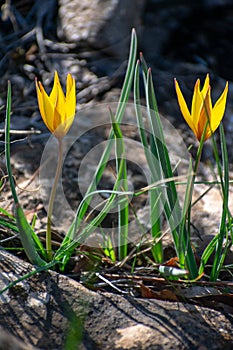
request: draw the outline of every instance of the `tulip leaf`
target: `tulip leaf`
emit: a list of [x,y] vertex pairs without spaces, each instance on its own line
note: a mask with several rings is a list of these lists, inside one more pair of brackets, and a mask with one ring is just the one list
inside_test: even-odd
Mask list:
[[20,238],[24,249],[27,256],[32,264],[39,266],[43,266],[47,264],[47,262],[42,259],[41,258],[37,251],[37,250],[34,239],[33,238],[35,234],[28,222],[20,205],[19,203],[15,204],[15,208],[14,212],[17,224],[18,230],[19,228]]
[[6,112],[5,133],[5,138],[6,136],[5,144],[6,164],[10,185],[15,207],[15,213],[16,223],[20,234],[20,238],[24,249],[27,256],[31,263],[39,266],[43,266],[47,264],[38,254],[37,249],[43,253],[44,251],[43,247],[41,243],[29,224],[19,203],[19,202],[15,187],[10,160],[10,126],[11,104],[11,85],[8,81],[7,104]]
[[[119,124],[116,120],[115,116],[110,109],[110,113],[113,131],[115,136],[115,154],[117,174],[117,179],[116,186],[118,186],[120,191],[125,192],[128,190],[127,177],[127,167],[125,157],[125,153],[124,140],[122,132]],[[128,216],[129,206],[127,202],[123,204],[119,203],[118,208],[118,255],[119,261],[123,260],[127,255],[128,233]],[[118,177],[121,165],[123,168],[122,175]]]
[[[89,228],[84,229],[81,234],[79,238],[76,238],[77,231],[86,213],[93,196],[96,192],[96,186],[99,182],[102,176],[109,158],[111,150],[114,145],[114,132],[112,128],[109,136],[109,140],[100,160],[92,180],[88,188],[85,196],[85,200],[83,200],[76,213],[76,216],[67,233],[63,241],[59,250],[55,255],[56,259],[60,259],[64,252],[64,248],[69,251],[67,257],[64,256],[65,261],[68,261],[68,257],[73,249],[78,245],[83,236],[88,236],[93,229],[97,222],[101,223],[104,218],[112,205],[116,196],[116,189],[114,188],[112,193],[108,200],[108,202],[104,208],[104,212],[99,214],[88,226]],[[128,64],[126,73],[117,109],[115,115],[116,122],[120,124],[123,117],[130,93],[131,88],[133,80],[136,60],[137,50],[137,39],[136,32],[133,28],[131,38],[131,43]],[[120,166],[122,167],[122,161]],[[73,244],[71,242],[74,240]]]

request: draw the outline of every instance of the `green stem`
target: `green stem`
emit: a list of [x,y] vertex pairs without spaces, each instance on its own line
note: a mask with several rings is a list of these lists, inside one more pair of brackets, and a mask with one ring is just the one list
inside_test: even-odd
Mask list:
[[192,183],[189,196],[190,200],[190,203],[189,208],[187,213],[188,227],[188,234],[190,235],[191,216],[191,211],[192,203],[191,203],[193,195],[195,181],[197,173],[199,166],[203,148],[205,140],[205,136],[207,127],[208,125],[208,121],[207,121],[204,128],[201,139],[199,144],[195,161],[193,170],[194,172],[193,178],[192,179]]
[[47,221],[46,242],[46,248],[49,261],[50,260],[52,259],[52,252],[51,235],[52,215],[54,202],[58,183],[60,176],[62,168],[63,154],[63,146],[62,139],[58,139],[58,160],[57,165],[56,172],[53,185],[50,196],[48,208],[47,217]]
[[193,183],[195,180],[196,176],[200,162],[201,157],[203,148],[204,142],[200,142],[197,152],[197,153],[194,166],[194,170]]

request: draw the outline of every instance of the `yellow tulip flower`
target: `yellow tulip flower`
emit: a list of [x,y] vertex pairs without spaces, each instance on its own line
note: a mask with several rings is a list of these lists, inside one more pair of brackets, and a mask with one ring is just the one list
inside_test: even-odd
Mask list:
[[211,95],[211,89],[209,80],[209,75],[207,74],[203,87],[204,88],[200,89],[200,79],[197,80],[195,86],[192,100],[191,113],[188,108],[178,83],[175,78],[175,87],[179,105],[182,114],[187,123],[192,130],[199,141],[200,141],[205,128],[206,123],[208,122],[205,135],[204,140],[206,140],[215,132],[219,125],[223,117],[225,111],[226,101],[228,90],[228,84],[227,82],[223,92],[213,107],[212,108]]
[[75,116],[76,102],[76,90],[75,79],[69,74],[67,75],[66,88],[66,95],[64,95],[59,79],[57,71],[55,71],[54,78],[54,84],[50,96],[46,93],[43,86],[41,82],[36,81],[36,86],[39,109],[44,122],[49,131],[54,134],[55,138],[62,139],[66,135],[70,128],[73,122]]

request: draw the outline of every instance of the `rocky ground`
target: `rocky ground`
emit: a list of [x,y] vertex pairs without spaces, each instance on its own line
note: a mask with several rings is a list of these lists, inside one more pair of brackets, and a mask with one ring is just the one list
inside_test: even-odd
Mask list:
[[[228,146],[231,171],[233,163],[232,142],[233,118],[233,45],[232,41],[233,21],[233,6],[231,0],[195,1],[129,0],[105,1],[45,0],[35,1],[20,0],[11,5],[6,1],[1,1],[0,36],[0,105],[5,105],[7,80],[12,80],[12,129],[23,130],[40,130],[42,134],[12,135],[12,165],[19,189],[20,199],[30,221],[35,210],[38,216],[37,229],[42,231],[45,226],[47,196],[39,189],[38,175],[43,176],[43,171],[38,171],[45,146],[50,136],[42,122],[38,110],[34,80],[35,76],[42,81],[47,89],[51,89],[54,69],[58,71],[64,84],[67,71],[73,74],[77,82],[77,95],[78,105],[74,131],[78,131],[75,142],[68,154],[64,164],[63,175],[64,190],[69,206],[64,217],[58,222],[59,234],[64,232],[73,214],[89,181],[90,165],[87,173],[83,157],[106,140],[109,124],[106,105],[114,109],[119,97],[126,67],[132,26],[136,28],[139,48],[152,69],[159,109],[163,116],[170,149],[175,157],[185,152],[190,144],[197,145],[194,137],[183,120],[178,107],[173,82],[175,76],[180,83],[184,94],[190,99],[195,81],[199,77],[203,80],[206,74],[210,72],[213,100],[219,96],[228,80],[229,90],[227,109],[223,120]],[[218,304],[218,310],[213,310],[213,299],[209,309],[201,306],[182,304],[179,299],[172,303],[147,300],[140,301],[119,295],[91,292],[67,277],[49,273],[41,276],[41,287],[35,287],[35,277],[22,285],[19,294],[14,291],[1,300],[1,317],[2,337],[0,348],[7,349],[9,336],[3,337],[4,330],[39,349],[63,349],[66,329],[72,328],[72,318],[81,323],[85,333],[81,349],[230,349],[233,341],[231,322],[232,301]],[[219,190],[214,187],[196,206],[193,216],[193,222],[202,236],[215,234],[218,228],[221,211]],[[130,175],[134,189],[147,185],[141,149],[133,152],[129,145]],[[3,272],[2,285],[30,268],[24,261],[17,272],[8,254],[0,257]],[[213,160],[211,145],[207,141],[200,170],[200,176],[209,179],[211,171],[207,164]],[[127,110],[127,120],[131,125],[125,132],[129,140],[138,140],[130,104]],[[1,192],[2,207],[11,210],[12,199],[7,182]],[[85,311],[85,322],[76,319],[84,299],[88,306]],[[143,219],[147,209],[143,200],[134,204]],[[111,186],[113,179],[109,171],[102,186]],[[5,109],[0,111],[0,129],[4,128]],[[14,345],[13,340],[11,349],[29,349],[29,345]],[[2,147],[1,172],[5,175],[5,161]],[[204,191],[205,187],[198,186],[196,196]],[[54,286],[56,282],[62,292],[58,295]],[[83,295],[81,303],[76,300]],[[82,170],[78,178],[77,169]],[[229,203],[233,209],[233,198]],[[141,287],[138,295],[143,296]],[[42,182],[44,189],[47,181]],[[34,326],[38,331],[31,331]],[[0,237],[4,238],[4,230]]]

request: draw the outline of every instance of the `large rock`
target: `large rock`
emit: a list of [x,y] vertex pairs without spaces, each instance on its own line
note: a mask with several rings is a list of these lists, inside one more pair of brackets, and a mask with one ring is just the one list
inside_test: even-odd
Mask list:
[[127,58],[131,30],[134,26],[139,32],[141,24],[142,13],[147,0],[85,0],[81,1],[71,0],[59,0],[59,15],[61,31],[67,41],[74,42],[82,42],[96,49],[101,49],[108,53],[121,59],[125,59]]
[[[25,280],[3,293],[0,297],[0,326],[6,331],[25,342],[44,350],[51,350],[78,349],[78,344],[73,340],[82,337],[80,349],[161,349],[200,349],[204,350],[231,349],[233,342],[233,331],[231,323],[231,316],[221,312],[193,305],[145,299],[136,299],[131,297],[90,291],[72,279],[49,270],[33,276]],[[33,269],[31,265],[1,250],[0,255],[0,288]],[[31,349],[28,347],[12,347],[16,340],[8,335],[8,342],[4,349]]]
[[0,350],[39,350],[39,349],[35,347],[30,345],[28,342],[24,342],[20,340],[14,336],[10,333],[4,330],[4,328],[0,327]]

